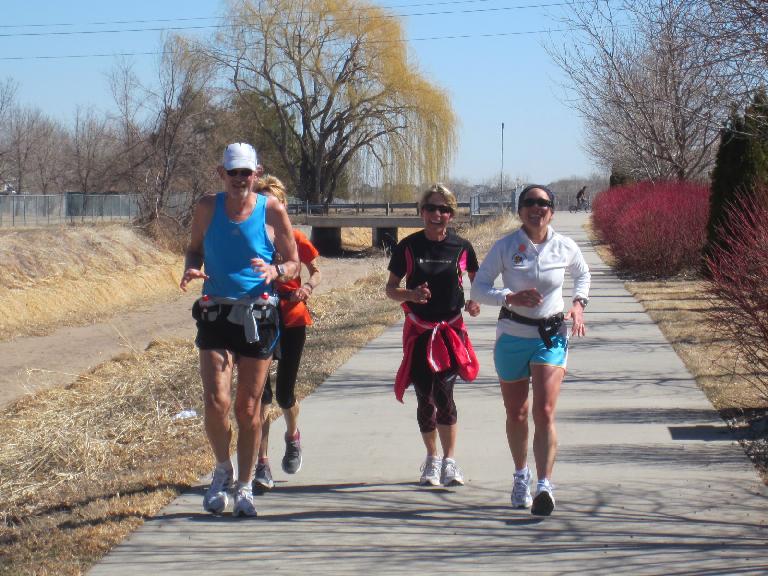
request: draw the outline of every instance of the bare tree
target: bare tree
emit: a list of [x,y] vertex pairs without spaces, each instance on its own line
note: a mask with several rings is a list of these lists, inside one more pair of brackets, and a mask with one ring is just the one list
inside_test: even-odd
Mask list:
[[14,184],[17,194],[29,193],[28,187],[32,184],[32,172],[34,168],[35,148],[39,143],[38,137],[47,119],[39,109],[33,108],[27,108],[16,106],[9,110],[6,124],[7,128],[7,156],[8,172],[11,180]]
[[[394,194],[412,194],[412,184],[444,177],[454,145],[455,119],[446,94],[423,78],[408,59],[400,22],[381,9],[360,0],[265,0],[259,3],[247,0],[230,3],[227,25],[210,49],[212,56],[229,71],[233,88],[256,104],[250,109],[263,133],[267,134],[281,153],[281,164],[298,196],[314,202],[330,202],[351,167],[372,172]],[[298,148],[298,163],[292,152]]]
[[711,15],[708,21],[702,23],[697,31],[721,56],[741,83],[743,94],[753,94],[755,89],[768,83],[768,4],[763,0],[708,0]]
[[[138,83],[129,67],[123,65],[112,74],[112,89],[121,114],[118,123],[118,139],[123,155],[122,180],[130,183],[140,193],[140,211],[142,220],[148,222],[168,214],[171,207],[183,221],[189,219],[190,209],[195,199],[207,189],[211,170],[211,146],[217,143],[212,136],[215,126],[211,92],[213,70],[210,60],[190,48],[182,37],[171,37],[165,41],[159,66],[157,85],[147,89]],[[173,192],[185,196],[184,200],[174,205]]]
[[620,170],[636,178],[651,179],[705,179],[713,165],[720,129],[733,103],[732,77],[726,64],[696,31],[709,13],[705,2],[697,0],[642,0],[621,2],[619,7],[610,0],[571,3],[567,23],[575,32],[573,43],[549,50],[568,77],[575,97],[570,104],[583,115],[587,132],[586,148],[603,167]]
[[15,107],[15,98],[17,86],[10,78],[0,83],[0,185],[4,188],[9,184],[11,167],[10,166],[10,137],[8,121],[10,110]]
[[69,183],[74,190],[87,194],[95,192],[107,192],[109,177],[107,172],[116,154],[115,145],[115,137],[111,129],[109,119],[98,115],[91,109],[85,110],[78,108],[76,111],[71,136],[68,143],[67,152],[70,161],[69,178]]
[[43,194],[60,193],[64,186],[67,161],[66,156],[67,132],[59,122],[45,116],[41,116],[38,122],[32,127],[32,131],[27,136],[32,145],[30,156],[28,181],[34,191]]

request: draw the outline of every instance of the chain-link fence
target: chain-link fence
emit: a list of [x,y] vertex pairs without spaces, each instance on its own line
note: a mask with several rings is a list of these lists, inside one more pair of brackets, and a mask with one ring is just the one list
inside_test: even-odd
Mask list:
[[139,214],[138,194],[96,194],[66,193],[53,195],[0,195],[0,227],[27,226],[35,226],[84,222],[109,221],[126,221],[134,218]]
[[514,212],[516,209],[516,199],[520,189],[514,188],[503,192],[495,191],[490,191],[473,194],[470,198],[470,214],[474,216],[493,214],[501,214],[505,212]]

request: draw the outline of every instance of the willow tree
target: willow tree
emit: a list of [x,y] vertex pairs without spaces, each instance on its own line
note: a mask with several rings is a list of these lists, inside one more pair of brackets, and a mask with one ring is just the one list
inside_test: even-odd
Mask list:
[[[454,147],[455,118],[446,94],[423,77],[409,58],[400,21],[380,8],[355,0],[242,0],[230,3],[226,25],[210,50],[215,59],[226,67],[233,89],[245,97],[257,94],[260,102],[268,102],[272,111],[261,105],[250,108],[258,125],[281,152],[282,173],[288,174],[293,193],[312,202],[331,202],[339,183],[351,177],[348,171],[363,172],[380,183],[398,185],[431,181],[444,176]],[[294,161],[297,147],[299,161]]]

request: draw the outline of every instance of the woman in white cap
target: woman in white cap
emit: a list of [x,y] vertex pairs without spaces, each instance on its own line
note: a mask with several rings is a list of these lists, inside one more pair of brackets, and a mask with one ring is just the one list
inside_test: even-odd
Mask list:
[[[573,240],[555,232],[550,225],[554,214],[554,195],[546,186],[530,185],[519,194],[518,213],[522,222],[522,228],[496,241],[480,266],[471,288],[472,298],[484,303],[501,307],[497,327],[497,338],[494,350],[494,362],[499,379],[506,412],[506,435],[515,466],[514,481],[511,499],[514,508],[531,508],[531,514],[547,516],[554,510],[555,502],[551,480],[556,450],[555,407],[566,368],[568,348],[568,333],[564,320],[572,320],[572,335],[581,336],[585,334],[583,311],[587,303],[590,280],[588,267],[578,246]],[[535,427],[533,449],[538,479],[535,498],[531,498],[530,487],[531,476],[527,463],[528,435],[529,385],[533,392],[532,414]],[[572,303],[567,313],[563,314],[564,304],[562,290],[566,269],[574,280]],[[503,287],[495,287],[494,282],[501,274]]]
[[[234,479],[230,450],[232,432],[229,420],[232,378],[235,365],[238,371],[238,387],[234,408],[239,431],[237,442],[238,476],[235,491],[233,515],[256,516],[251,484],[261,432],[260,407],[264,383],[279,335],[277,300],[274,290],[275,281],[291,279],[299,270],[298,254],[287,212],[277,199],[257,194],[253,186],[264,171],[257,163],[256,152],[249,143],[235,143],[225,147],[222,164],[216,168],[225,188],[223,192],[201,198],[195,209],[191,229],[191,240],[186,253],[185,270],[180,286],[184,291],[191,280],[203,279],[203,296],[193,305],[193,316],[197,321],[197,338],[204,395],[204,425],[216,462],[211,483],[204,497],[203,508],[218,515],[225,510]],[[282,255],[282,263],[275,265],[272,260],[276,251]]]

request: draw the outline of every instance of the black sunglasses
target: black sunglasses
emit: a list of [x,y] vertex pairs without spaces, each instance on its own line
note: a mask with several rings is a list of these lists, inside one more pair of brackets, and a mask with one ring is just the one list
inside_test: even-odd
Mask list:
[[522,201],[521,206],[530,208],[535,205],[544,208],[552,208],[554,204],[550,200],[543,198],[526,198]]
[[438,211],[442,214],[452,214],[453,210],[450,206],[446,205],[438,205],[430,203],[422,204],[422,210],[429,212],[433,212]]
[[249,169],[233,169],[229,170],[226,170],[227,175],[231,177],[239,177],[246,178],[250,177],[253,173],[253,171]]

